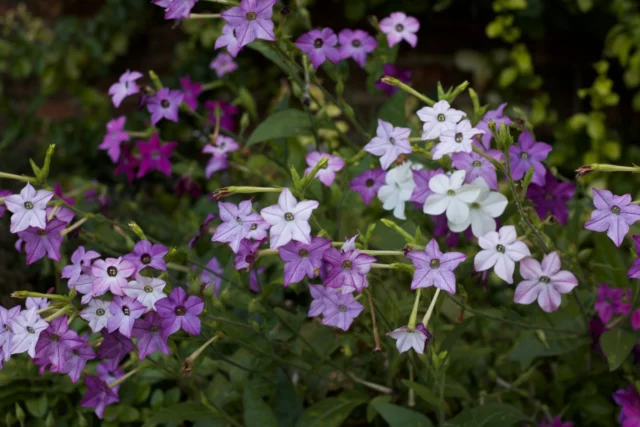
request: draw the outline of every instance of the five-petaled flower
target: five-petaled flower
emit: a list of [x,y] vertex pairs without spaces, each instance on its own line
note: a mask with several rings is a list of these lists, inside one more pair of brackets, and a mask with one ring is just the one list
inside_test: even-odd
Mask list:
[[298,48],[309,55],[313,67],[317,69],[326,59],[336,64],[340,59],[340,55],[336,46],[338,39],[334,31],[328,28],[321,29],[314,29],[300,36],[295,43]]
[[140,72],[127,70],[119,79],[119,81],[111,85],[108,92],[112,97],[112,100],[115,107],[119,107],[125,97],[139,93],[139,88],[136,81],[143,76]]
[[454,172],[449,176],[442,174],[432,177],[429,182],[429,187],[433,194],[429,195],[426,200],[423,209],[424,213],[432,215],[439,215],[446,212],[446,215],[449,222],[455,224],[463,224],[469,219],[470,211],[469,204],[473,203],[478,197],[481,191],[479,187],[463,183],[465,179],[466,172],[462,169]]
[[523,178],[531,167],[533,167],[533,174],[531,183],[542,186],[545,184],[546,169],[542,163],[547,157],[553,148],[550,145],[542,142],[536,142],[531,133],[525,130],[518,136],[518,143],[509,147],[511,173],[513,180],[519,180]]
[[365,66],[367,54],[373,51],[377,46],[377,42],[375,38],[365,31],[361,30],[357,30],[343,29],[338,35],[340,59],[353,58],[361,67]]
[[258,213],[252,212],[252,201],[246,200],[237,205],[231,203],[223,202],[218,202],[220,218],[224,222],[218,226],[211,240],[213,241],[229,243],[230,248],[237,254],[240,246],[240,242],[253,230],[257,229],[264,221]]
[[403,164],[392,169],[386,173],[385,179],[385,183],[378,191],[378,197],[383,203],[384,210],[392,210],[395,217],[399,219],[406,219],[405,212],[405,203],[410,200],[416,185],[414,181],[411,167],[412,165],[409,160]]
[[4,203],[7,209],[13,213],[11,220],[10,233],[16,233],[25,230],[30,226],[41,229],[45,229],[46,225],[46,213],[47,203],[51,200],[54,195],[51,191],[41,190],[36,191],[30,183],[27,183],[25,187],[21,190],[19,194],[10,195],[6,197]]
[[204,309],[204,303],[202,299],[196,296],[188,296],[185,290],[181,287],[177,287],[172,290],[169,296],[156,302],[156,312],[163,318],[162,327],[164,337],[171,335],[181,329],[192,335],[199,335],[201,327],[201,322],[198,316]]
[[418,323],[414,329],[407,326],[401,327],[385,334],[396,340],[396,346],[399,352],[402,353],[412,348],[419,354],[423,354],[425,348],[432,336],[430,332],[426,329],[422,323]]
[[593,201],[596,209],[591,213],[591,219],[585,223],[585,228],[589,230],[600,232],[607,231],[607,236],[613,241],[616,246],[620,246],[631,225],[640,219],[640,206],[632,203],[631,194],[626,194],[622,196],[618,196],[607,190],[600,190],[593,188]]
[[346,163],[338,156],[319,152],[311,152],[306,157],[306,162],[308,166],[305,170],[305,175],[310,174],[313,169],[322,158],[327,158],[327,163],[317,171],[315,177],[327,187],[331,187],[336,177],[336,173],[343,169]]
[[439,138],[443,131],[455,128],[455,126],[466,114],[462,111],[451,108],[450,104],[447,101],[443,100],[434,104],[433,107],[424,107],[416,112],[420,119],[424,122],[422,138],[424,140],[430,140]]
[[456,280],[453,272],[462,261],[466,260],[466,255],[458,252],[452,252],[444,253],[439,249],[438,244],[434,238],[427,245],[424,251],[411,251],[406,256],[412,260],[415,270],[411,284],[412,291],[419,288],[434,286],[455,295],[456,289]]
[[234,32],[237,43],[236,49],[230,49],[228,44],[227,49],[231,55],[235,56],[242,47],[250,43],[256,39],[261,39],[271,41],[275,41],[274,24],[272,20],[273,6],[277,0],[242,0],[239,6],[233,7],[227,10],[221,14],[222,18],[230,25]]
[[499,231],[493,231],[479,237],[478,244],[483,250],[477,253],[474,259],[474,266],[477,271],[486,271],[493,267],[496,275],[509,284],[513,284],[513,275],[515,267],[515,263],[532,254],[531,253],[525,243],[517,240],[516,228],[510,225],[501,227]]
[[442,131],[440,135],[440,142],[434,146],[433,153],[433,159],[438,160],[444,156],[462,152],[471,154],[473,145],[473,137],[483,133],[483,131],[472,127],[472,126],[469,120],[462,120],[462,121],[445,130]]
[[310,232],[311,228],[308,221],[312,213],[320,204],[316,201],[311,200],[298,202],[288,188],[284,188],[278,199],[278,204],[267,207],[261,210],[260,215],[271,225],[270,234],[270,245],[271,249],[275,249],[293,240],[308,244],[311,242]]
[[412,148],[408,139],[411,132],[410,128],[394,127],[391,123],[378,119],[378,125],[376,135],[363,149],[372,154],[380,157],[380,162],[383,169],[387,170],[400,154],[408,154],[412,152]]
[[392,12],[390,16],[383,19],[379,22],[379,27],[382,32],[386,34],[390,48],[404,39],[408,43],[413,47],[415,47],[417,43],[417,38],[416,34],[420,27],[420,23],[416,18],[409,16],[402,12]]
[[179,90],[173,90],[166,88],[162,88],[152,97],[147,100],[147,108],[151,115],[151,121],[154,126],[163,118],[178,123],[178,108],[184,99],[184,93]]

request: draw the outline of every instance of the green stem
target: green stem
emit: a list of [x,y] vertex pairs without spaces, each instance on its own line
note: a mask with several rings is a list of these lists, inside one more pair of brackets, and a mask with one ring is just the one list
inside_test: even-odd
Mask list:
[[375,310],[372,297],[372,293],[371,289],[365,289],[366,295],[367,293],[371,313],[372,321],[373,331],[375,346],[372,352],[378,352],[382,351],[381,341],[376,318],[375,314]]
[[425,315],[422,320],[422,325],[426,328],[431,317],[437,300],[441,290],[440,288],[436,288],[436,291],[432,300]]
[[72,225],[71,226],[64,229],[60,232],[60,235],[64,237],[65,236],[84,224],[90,218],[86,217],[85,217],[77,221]]
[[173,270],[187,273],[191,271],[190,270],[188,267],[184,266],[169,262],[166,265],[168,269],[172,269]]
[[150,365],[143,363],[139,365],[139,366],[127,373],[123,376],[119,378],[108,384],[109,388],[113,388],[122,383],[140,371],[148,367]]
[[25,182],[37,183],[37,179],[34,177],[19,175],[12,174],[8,173],[0,172],[0,178],[4,178]]
[[222,333],[218,333],[205,342],[202,346],[197,349],[189,356],[184,360],[183,366],[182,370],[184,373],[189,372],[192,370],[193,363],[207,347],[222,337]]
[[197,14],[191,13],[187,19],[211,19],[220,18],[221,16],[221,14]]
[[355,382],[387,395],[392,395],[394,392],[394,390],[388,387],[384,386],[378,384],[363,380],[355,376],[353,373],[349,372],[348,374],[351,379]]
[[385,83],[399,88],[423,101],[425,103],[430,106],[433,106],[435,103],[435,101],[420,93],[411,87],[412,86],[407,85],[396,78],[389,76],[384,76],[381,80]]
[[408,328],[415,329],[417,321],[417,316],[418,310],[421,294],[421,288],[416,289],[416,294],[413,307],[410,316],[407,326]]
[[381,256],[403,256],[405,255],[403,251],[378,250],[360,250],[361,253],[370,255]]

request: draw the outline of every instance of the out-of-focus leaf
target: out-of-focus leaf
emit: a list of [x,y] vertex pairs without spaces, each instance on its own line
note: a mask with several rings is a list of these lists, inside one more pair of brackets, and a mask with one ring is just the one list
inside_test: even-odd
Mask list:
[[429,418],[419,412],[399,406],[394,404],[381,402],[371,403],[390,427],[433,427],[433,424]]
[[338,397],[332,397],[324,399],[306,409],[298,421],[297,427],[339,427],[355,408],[365,403],[365,399],[344,394]]
[[277,112],[269,117],[259,125],[253,132],[247,141],[247,145],[251,145],[260,142],[278,138],[283,138],[304,135],[310,135],[312,132],[312,127],[308,114],[302,111],[293,109],[289,109]]
[[604,353],[605,353],[611,371],[617,369],[625,360],[637,342],[635,335],[618,327],[618,328],[604,332],[600,338],[600,344]]

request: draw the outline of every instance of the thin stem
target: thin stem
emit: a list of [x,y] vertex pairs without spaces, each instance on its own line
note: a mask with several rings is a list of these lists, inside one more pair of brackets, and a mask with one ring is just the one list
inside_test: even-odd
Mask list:
[[435,101],[420,93],[411,87],[412,86],[407,85],[396,78],[388,76],[384,76],[381,80],[385,83],[399,88],[408,93],[416,97],[421,100],[428,105],[431,106],[435,105]]
[[436,288],[436,291],[432,300],[425,315],[422,320],[422,323],[426,329],[428,323],[430,319],[440,292],[441,290],[440,288]]
[[193,363],[207,347],[222,337],[220,333],[215,335],[208,340],[200,347],[184,360],[182,371],[184,373],[189,373],[192,369]]
[[121,377],[108,384],[108,387],[113,388],[119,385],[140,371],[148,367],[148,364],[142,363],[137,367],[132,370]]
[[191,13],[187,19],[211,19],[220,18],[221,16],[221,14],[197,14]]
[[62,230],[60,233],[61,236],[65,236],[81,226],[90,218],[86,217],[85,217],[77,221],[72,225]]
[[375,346],[372,352],[378,352],[382,351],[380,336],[378,328],[377,320],[375,314],[375,310],[372,297],[372,293],[371,289],[364,289],[368,297],[371,314],[372,321]]
[[355,382],[385,394],[392,395],[394,391],[391,388],[374,383],[364,380],[361,379],[355,376],[353,373],[349,372],[348,374],[351,379]]
[[372,269],[396,269],[396,266],[389,264],[376,263],[372,263],[371,266]]
[[[410,407],[414,407],[415,405],[415,390],[411,387],[409,388],[408,405]],[[413,365],[410,363],[408,363],[409,373],[409,381],[412,382],[414,381],[414,374]]]
[[186,273],[190,272],[190,270],[188,267],[184,266],[169,262],[169,263],[166,264],[167,268],[170,269],[177,271],[185,272]]
[[19,175],[1,172],[0,173],[0,178],[4,178],[25,182],[37,183],[37,178],[28,176]]
[[55,312],[51,315],[43,319],[47,322],[50,322],[55,319],[65,314],[72,306],[66,305],[59,310]]
[[361,253],[370,255],[385,256],[403,256],[406,254],[402,251],[378,250],[360,250]]
[[416,292],[414,303],[407,326],[409,328],[414,329],[416,326],[418,309],[421,295],[421,288],[418,288]]

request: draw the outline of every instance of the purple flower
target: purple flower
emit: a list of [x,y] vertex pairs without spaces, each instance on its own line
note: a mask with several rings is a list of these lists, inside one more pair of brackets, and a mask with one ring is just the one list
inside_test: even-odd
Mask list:
[[591,213],[591,219],[585,223],[585,229],[600,232],[607,231],[607,236],[613,241],[616,246],[620,246],[631,225],[640,219],[640,206],[632,204],[631,194],[626,194],[622,196],[613,195],[609,190],[598,190],[594,188],[593,193],[595,210]]
[[640,329],[640,309],[635,309],[637,310],[634,310],[630,317],[630,321],[632,328],[634,331]]
[[110,311],[112,315],[108,320],[107,327],[108,331],[111,333],[117,330],[124,336],[129,338],[131,337],[131,333],[135,320],[141,317],[146,312],[146,307],[135,299],[128,297],[115,296],[110,306]]
[[[6,197],[11,195],[13,193],[9,190],[0,190],[0,198],[6,198]],[[3,200],[1,203],[0,201],[0,218],[3,217],[3,216],[6,211],[6,206]]]
[[338,156],[336,156],[326,153],[312,152],[306,155],[306,161],[308,168],[304,171],[305,175],[309,174],[320,160],[323,158],[327,158],[328,162],[324,167],[319,169],[315,176],[315,178],[319,179],[325,186],[330,187],[335,179],[336,173],[343,169],[346,163]]
[[220,120],[220,124],[221,128],[230,131],[234,131],[234,116],[239,112],[237,107],[222,100],[216,100],[212,101],[205,101],[205,107],[209,112],[209,120],[215,124],[216,120],[216,109],[219,108]]
[[395,127],[390,123],[378,119],[378,125],[376,135],[363,149],[372,154],[380,157],[380,161],[382,168],[386,170],[397,159],[400,154],[408,154],[412,152],[412,148],[408,139],[411,132],[410,128]]
[[182,328],[187,334],[196,335],[200,334],[201,323],[198,315],[204,310],[204,303],[201,298],[194,296],[187,297],[186,291],[182,288],[176,286],[172,291],[168,298],[163,299],[156,302],[156,310],[163,319],[162,327],[164,336],[167,337]]
[[351,293],[342,294],[337,292],[330,294],[324,307],[322,324],[335,327],[347,331],[355,318],[364,310],[364,306],[360,302],[356,301]]
[[178,178],[173,187],[175,192],[178,197],[181,197],[185,195],[189,196],[195,199],[199,198],[201,194],[201,190],[199,186],[195,180],[191,176],[187,174],[188,175],[183,175]]
[[180,19],[185,19],[189,18],[191,11],[198,0],[172,0],[169,4],[165,11],[164,20]]
[[561,295],[570,292],[578,283],[576,277],[570,271],[560,270],[561,266],[560,260],[556,252],[551,252],[544,257],[541,265],[535,258],[525,258],[520,261],[520,273],[524,280],[519,283],[515,291],[514,302],[521,304],[530,304],[537,299],[539,305],[546,312],[552,312],[559,308],[561,301]]
[[324,281],[326,286],[332,288],[338,288],[342,287],[343,293],[355,291],[361,292],[366,287],[368,287],[367,275],[371,268],[371,264],[375,262],[376,258],[366,254],[361,253],[358,249],[349,250],[345,252],[339,251],[335,248],[329,248],[324,252],[323,259],[329,263],[332,267],[327,277]]
[[40,190],[36,191],[28,182],[18,195],[11,195],[7,196],[4,202],[6,209],[12,212],[10,232],[15,233],[25,230],[30,226],[41,229],[46,228],[46,210],[47,204],[54,195],[51,191]]
[[237,270],[248,268],[256,261],[257,257],[257,252],[259,247],[263,242],[263,240],[253,240],[245,238],[241,241],[239,250],[236,255],[234,259],[234,268]]
[[178,107],[183,101],[184,97],[184,93],[178,90],[171,90],[167,88],[163,88],[158,90],[155,96],[151,97],[147,102],[147,108],[151,115],[151,121],[154,126],[163,118],[178,123]]
[[177,142],[168,142],[162,145],[160,143],[160,138],[156,132],[148,141],[137,141],[136,144],[140,153],[140,167],[136,177],[139,178],[145,175],[152,170],[156,170],[169,177],[171,176],[171,171],[172,167],[170,158],[177,145]]
[[619,314],[628,315],[631,310],[631,304],[622,300],[626,295],[628,300],[630,296],[630,290],[625,291],[624,289],[618,288],[611,288],[603,282],[598,289],[596,302],[595,303],[595,309],[603,323],[608,323],[612,318],[614,314]]
[[462,261],[466,260],[466,255],[458,252],[453,252],[445,253],[441,252],[435,239],[432,239],[427,245],[424,251],[411,251],[406,256],[412,260],[415,270],[411,285],[412,290],[419,288],[434,286],[455,295],[456,289],[456,279],[453,272]]
[[[466,171],[465,182],[470,183],[479,177],[483,178],[491,190],[499,190],[496,170],[493,164],[480,154],[473,152],[467,153],[456,153],[451,156],[452,160],[452,165],[457,169]],[[499,150],[494,149],[490,149],[485,152],[496,161],[500,161],[503,155]],[[485,151],[483,147],[476,143],[477,147]]]
[[[277,0],[242,0],[240,5],[227,10],[221,14],[222,18],[234,29],[237,40],[236,54],[239,49],[257,39],[261,39],[271,41],[275,41],[274,24],[271,19],[273,6]],[[235,56],[233,52],[229,52]]]
[[93,283],[93,296],[100,296],[110,290],[112,294],[120,296],[125,295],[122,288],[127,286],[128,280],[135,272],[135,266],[130,262],[121,258],[106,258],[106,260],[97,260],[92,264],[91,273],[96,279]]
[[110,388],[107,384],[95,376],[85,375],[85,385],[87,386],[87,390],[84,395],[80,403],[82,407],[94,408],[96,415],[102,420],[106,406],[120,401],[115,391]]
[[[200,277],[201,282],[205,285],[204,289],[209,289],[213,284],[214,290],[214,295],[218,296],[222,280],[223,269],[218,261],[215,257],[212,257],[201,272]],[[244,246],[241,244],[239,254]],[[249,240],[244,239],[243,242],[247,241]]]
[[63,237],[59,233],[65,228],[66,223],[57,219],[53,219],[47,224],[45,229],[39,229],[31,227],[24,231],[19,232],[18,235],[25,243],[25,251],[27,255],[27,264],[32,264],[45,256],[56,261],[60,261],[60,249]]
[[48,328],[41,333],[35,348],[35,358],[49,361],[52,365],[52,370],[57,371],[62,370],[66,362],[66,358],[67,350],[80,347],[83,343],[77,333],[73,330],[69,329],[67,316],[63,316],[53,320],[49,325]]
[[384,185],[386,172],[380,168],[375,169],[366,171],[351,180],[349,187],[352,190],[359,193],[364,203],[368,206],[373,198],[377,195],[378,190]]
[[98,148],[106,151],[111,159],[115,163],[119,161],[121,149],[120,148],[122,142],[131,140],[126,131],[124,131],[124,127],[126,120],[126,116],[121,116],[108,122],[106,126],[107,130],[107,133]]
[[[229,54],[225,53],[219,53],[216,57],[210,64],[210,68],[215,70],[218,78],[220,78],[234,71],[238,68],[238,65]],[[218,40],[222,39],[221,36]],[[229,26],[225,26],[226,29]],[[218,44],[218,41],[215,42]]]
[[284,188],[278,199],[278,204],[267,207],[261,210],[261,216],[272,226],[270,232],[270,245],[271,249],[275,249],[293,240],[308,244],[311,240],[310,234],[311,228],[308,221],[312,213],[320,204],[316,201],[304,201],[298,202],[288,188]]
[[205,175],[207,179],[210,179],[213,174],[219,171],[224,170],[228,168],[228,157],[225,153],[225,155],[215,155],[210,158],[205,169]]
[[340,55],[336,46],[338,39],[334,31],[329,28],[325,28],[321,30],[314,29],[300,36],[294,44],[300,49],[308,54],[314,68],[317,69],[327,59],[336,64],[340,59]]
[[385,33],[390,47],[392,47],[403,40],[407,41],[411,46],[415,48],[417,41],[417,37],[415,33],[420,29],[420,23],[416,18],[409,16],[402,12],[393,12],[390,16],[385,18],[380,21],[379,26],[380,30]]
[[220,217],[223,222],[217,228],[211,240],[217,242],[224,242],[228,243],[233,252],[237,253],[239,249],[241,240],[245,238],[255,225],[256,230],[264,221],[258,213],[252,212],[252,204],[251,200],[246,200],[237,205],[231,203],[223,202],[218,202]]
[[511,173],[514,180],[521,180],[532,166],[534,171],[531,183],[543,186],[545,183],[545,175],[546,171],[542,163],[546,158],[553,148],[548,144],[535,141],[532,134],[525,130],[518,136],[518,145],[512,145],[509,150]]
[[15,318],[20,314],[21,310],[20,306],[16,306],[10,309],[6,309],[0,305],[0,368],[3,361],[8,361],[11,354],[11,344],[13,333],[12,325]]
[[[50,304],[47,298],[41,298],[27,297],[26,299],[25,306],[27,310],[33,307],[35,307],[38,311],[43,309],[49,306]],[[48,293],[51,293],[53,289],[49,289]]]
[[551,423],[546,422],[546,419],[545,421],[541,421],[538,423],[538,427],[573,427],[574,423],[572,422],[563,422],[561,418],[562,417],[555,417],[551,422]]
[[111,302],[98,299],[92,299],[87,307],[86,307],[78,314],[81,318],[88,322],[89,326],[93,332],[97,332],[106,327],[109,319],[112,315],[109,309]]
[[167,247],[161,244],[152,244],[146,240],[141,240],[135,244],[133,252],[125,255],[123,259],[132,263],[136,269],[136,273],[139,272],[148,267],[157,270],[166,271],[166,265],[163,257],[168,253]]
[[105,359],[111,361],[111,365],[117,366],[124,358],[127,354],[133,351],[134,345],[131,339],[123,335],[119,332],[109,333],[102,329],[101,333],[104,339],[104,341],[99,345],[97,357],[100,359]]
[[48,206],[46,210],[46,214],[48,219],[53,218],[60,220],[67,224],[71,223],[71,222],[75,216],[75,212],[72,210],[64,206],[58,206],[54,208],[54,206]]
[[[119,378],[125,375],[124,370],[119,367],[119,362],[112,360],[109,361],[104,361],[98,364],[96,368],[96,372],[101,380],[105,382],[108,385]],[[117,393],[119,390],[121,385],[116,385],[116,386],[111,388]]]
[[510,125],[512,122],[509,117],[504,115],[503,111],[507,105],[507,103],[503,103],[495,110],[491,110],[486,113],[481,121],[475,126],[476,128],[485,131],[481,138],[482,144],[485,150],[489,150],[491,145],[491,141],[493,137],[493,134],[489,128],[488,124],[492,120],[495,124],[498,130],[503,123],[506,126]]
[[132,151],[132,145],[125,145],[122,149],[121,155],[117,165],[113,172],[117,175],[126,175],[129,183],[131,183],[135,178],[136,174],[136,170],[141,162],[137,158],[133,156]]
[[72,206],[73,204],[74,206],[75,202],[72,198],[66,197],[65,197],[63,192],[62,185],[58,182],[57,181],[54,185],[54,195],[65,202],[66,203]]
[[[628,277],[631,278],[640,279],[640,256],[639,258],[634,259],[631,267],[628,272]],[[637,236],[633,236],[634,244],[636,255],[640,255],[640,236],[635,235]]]
[[352,58],[362,67],[364,67],[366,62],[366,55],[374,50],[378,44],[375,38],[363,30],[357,30],[343,29],[338,36],[340,47],[339,46],[340,59]]
[[259,275],[263,274],[265,270],[265,266],[260,266],[262,267],[256,268],[255,267],[250,270],[249,281],[249,288],[252,292],[257,293],[261,292],[260,291],[260,284]]
[[[397,78],[400,81],[407,84],[410,82],[412,74],[411,70],[398,67],[396,65],[389,63],[383,64],[383,72],[384,76],[388,76]],[[383,91],[389,96],[391,96],[396,93],[399,89],[398,87],[390,85],[386,83],[382,82],[382,80],[378,80],[375,84],[377,88]]]
[[112,96],[112,101],[115,107],[119,107],[124,98],[134,94],[139,93],[139,88],[135,81],[143,76],[141,73],[127,70],[119,79],[119,81],[110,86],[108,93]]
[[422,209],[427,197],[433,193],[429,187],[429,182],[432,177],[437,175],[444,174],[443,170],[439,168],[435,170],[412,170],[414,181],[416,185],[409,200],[418,204],[418,208]]
[[620,389],[614,392],[612,396],[617,405],[622,406],[626,406],[633,405],[635,402],[640,401],[640,396],[633,385],[629,384],[626,389]]
[[126,295],[140,302],[147,310],[144,311],[155,310],[155,303],[161,299],[166,298],[166,295],[163,290],[166,284],[164,281],[158,278],[142,276],[140,273],[136,273],[136,279],[128,283],[127,287],[123,289]]
[[11,328],[12,332],[11,339],[11,354],[15,354],[22,353],[26,351],[31,358],[35,357],[36,344],[37,344],[40,334],[48,327],[48,323],[39,316],[35,307],[30,308],[32,309],[24,310],[14,317],[11,323]]
[[59,372],[68,374],[74,384],[77,382],[86,366],[88,360],[96,359],[96,354],[93,349],[88,343],[88,335],[86,334],[78,338],[80,345],[72,348],[67,348],[65,354],[64,359],[65,361],[63,366],[59,370]]
[[184,103],[193,110],[197,110],[197,99],[199,95],[202,91],[202,83],[192,82],[190,76],[188,75],[179,79],[180,84],[183,90]]
[[221,135],[219,135],[211,144],[207,144],[203,149],[202,152],[211,154],[214,156],[223,156],[228,153],[237,151],[239,148],[238,144],[233,138]]
[[155,312],[149,312],[142,318],[136,320],[133,329],[133,336],[138,339],[137,346],[139,354],[139,359],[142,360],[154,352],[159,351],[164,354],[168,355],[170,351],[167,340],[167,336],[163,336],[162,329],[163,319]]
[[334,303],[329,299],[331,294],[335,292],[334,290],[326,288],[322,285],[309,285],[309,288],[312,299],[308,313],[308,317],[314,317],[319,315],[323,313],[328,306]]
[[93,260],[100,257],[100,254],[92,250],[86,251],[84,247],[80,245],[76,250],[71,257],[72,264],[65,266],[62,270],[61,278],[68,279],[68,287],[73,287],[76,283],[83,272],[83,268],[90,266]]
[[544,220],[548,215],[553,216],[559,223],[566,224],[568,220],[569,212],[567,201],[571,199],[575,190],[575,184],[568,182],[559,182],[553,175],[550,170],[546,170],[545,186],[540,186],[532,183],[527,190],[527,196],[533,204],[539,217]]
[[320,237],[314,237],[309,244],[304,244],[296,241],[292,241],[278,248],[280,258],[285,261],[284,270],[284,285],[286,288],[289,284],[299,282],[306,276],[311,279],[318,275],[318,271],[321,266],[324,252],[331,247],[331,241]]
[[[222,35],[216,39],[215,45],[215,49],[219,49],[226,46],[229,53],[232,57],[236,57],[242,47],[238,45],[238,40],[236,35],[236,31],[234,27],[228,24],[225,24],[222,29]],[[218,77],[222,77],[222,75],[218,74]]]
[[399,352],[402,353],[412,348],[419,354],[423,354],[425,348],[432,336],[430,332],[426,329],[422,323],[419,323],[414,329],[407,326],[398,328],[386,334],[388,336],[396,340],[396,346]]
[[203,235],[209,231],[209,225],[213,220],[217,218],[217,214],[211,213],[207,215],[207,216],[201,225],[200,225],[198,234],[192,238],[189,242],[189,246],[192,250],[197,243],[197,242]]
[[624,427],[635,427],[640,426],[640,402],[636,402],[632,405],[627,405],[622,407],[620,418],[624,420],[621,425]]

